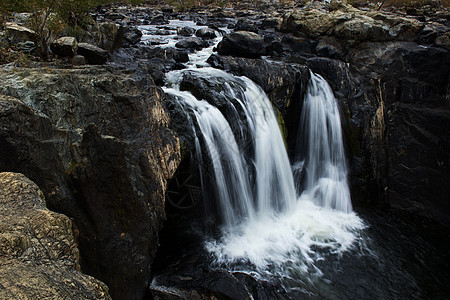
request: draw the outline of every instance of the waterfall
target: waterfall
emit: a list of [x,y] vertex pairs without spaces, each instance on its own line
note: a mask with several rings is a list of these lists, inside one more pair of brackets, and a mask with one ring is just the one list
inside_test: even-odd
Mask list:
[[[190,70],[189,74],[221,88],[220,93],[229,96],[233,101],[229,101],[226,105],[231,106],[234,113],[226,118],[219,109],[205,100],[198,99],[189,92],[181,91],[179,87],[183,74],[172,75],[169,80],[172,87],[163,89],[166,93],[175,97],[184,109],[191,111],[197,121],[200,136],[196,135],[196,141],[202,140],[205,147],[196,142],[196,155],[198,161],[205,161],[202,155],[207,155],[212,166],[211,170],[201,170],[202,178],[213,176],[216,198],[223,223],[229,227],[237,225],[241,222],[272,215],[294,207],[296,200],[294,184],[289,162],[284,144],[273,109],[269,100],[261,88],[249,79],[244,77],[236,77],[222,71],[211,68],[202,68],[195,70]],[[245,122],[239,120],[240,113],[244,116]],[[237,127],[236,134],[232,131],[232,126]],[[198,131],[193,127],[193,133]]]
[[297,150],[298,156],[293,168],[296,179],[297,189],[314,201],[320,207],[335,209],[345,212],[351,212],[352,208],[349,187],[347,181],[347,172],[339,110],[332,89],[324,79],[319,75],[312,73],[307,88],[307,92],[304,98],[299,125]]
[[[346,176],[346,169],[338,109],[330,87],[320,76],[312,74],[304,101],[300,124],[299,153],[297,163],[291,167],[275,114],[269,100],[259,86],[246,77],[238,77],[216,69],[207,67],[172,72],[167,78],[168,86],[163,89],[198,123],[190,122],[195,136],[195,154],[198,161],[202,162],[200,169],[204,192],[211,185],[216,193],[204,201],[217,203],[222,223],[221,229],[222,235],[218,239],[208,238],[205,244],[206,249],[214,255],[217,264],[233,269],[252,272],[254,267],[258,273],[279,278],[297,276],[308,273],[321,276],[321,271],[315,266],[316,262],[322,260],[324,255],[341,253],[351,248],[357,238],[357,232],[365,227],[357,215],[352,212]],[[198,85],[206,91],[196,93],[199,98],[187,91],[180,91],[184,76],[193,76]],[[294,182],[294,174],[302,174],[302,182]],[[296,184],[300,191],[300,196],[296,192]]]

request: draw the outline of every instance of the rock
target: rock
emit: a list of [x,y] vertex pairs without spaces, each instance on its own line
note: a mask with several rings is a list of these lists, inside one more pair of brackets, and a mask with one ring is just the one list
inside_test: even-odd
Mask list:
[[196,36],[200,38],[207,39],[213,39],[217,37],[215,30],[210,28],[200,28],[202,29],[198,29],[195,33]]
[[192,37],[181,40],[174,45],[178,48],[200,50],[208,46],[208,43],[199,38],[195,37]]
[[37,40],[37,36],[36,32],[30,29],[12,22],[6,22],[5,25],[5,29],[7,34],[7,38],[10,42],[12,44],[18,44],[16,43],[31,41],[36,42]]
[[239,19],[237,23],[235,25],[235,31],[246,31],[258,33],[258,29],[254,21],[246,19]]
[[135,45],[139,43],[141,39],[142,35],[142,32],[138,29],[135,27],[125,27],[124,29],[123,36],[122,47],[127,47]]
[[91,44],[85,43],[79,43],[78,45],[78,49],[77,53],[85,57],[85,58],[89,64],[102,64],[106,63],[107,60],[109,55],[108,51],[102,49],[98,47]]
[[177,34],[183,36],[191,36],[195,33],[195,29],[191,27],[181,27],[183,28],[178,28],[177,30]]
[[342,2],[334,1],[332,2],[329,13],[322,9],[313,8],[309,8],[301,10],[295,10],[284,17],[280,29],[284,32],[289,32],[302,37],[315,38],[326,35],[340,38],[341,43],[349,42],[349,43],[365,41],[370,41],[377,42],[394,40],[405,41],[412,41],[424,26],[422,22],[412,19],[381,12],[368,12],[356,9]]
[[[72,222],[67,216],[50,211],[46,207],[44,195],[37,185],[22,174],[16,173],[2,172],[0,176],[0,272],[0,298],[60,298],[111,299],[108,292],[108,287],[103,283],[80,272],[79,253],[74,235]],[[3,99],[13,105],[16,100],[12,99]]]
[[72,57],[77,53],[78,45],[77,40],[73,37],[61,37],[55,41],[50,45],[51,51],[52,49],[53,54],[62,57]]
[[158,15],[152,19],[150,24],[153,25],[165,25],[170,23],[165,15]]
[[317,55],[327,57],[344,61],[343,47],[340,44],[335,38],[330,37],[326,37],[322,39],[321,39],[318,43],[315,50],[316,50]]
[[229,55],[243,57],[259,57],[267,54],[267,50],[266,50],[263,37],[257,34],[252,32],[242,31],[237,31],[224,36],[222,41],[218,44],[217,49],[218,53],[222,55]]
[[72,59],[72,64],[75,66],[85,65],[86,63],[85,57],[81,55],[75,55]]
[[99,28],[97,40],[96,45],[101,48],[110,52],[114,51],[120,47],[122,43],[123,33],[123,27],[117,24],[106,22],[99,24]]
[[73,219],[79,232],[79,246],[83,271],[105,282],[110,288],[111,297],[122,299],[142,298],[150,282],[151,264],[158,246],[158,233],[165,217],[164,206],[164,194],[167,181],[174,173],[180,158],[178,141],[168,127],[168,116],[162,105],[163,92],[156,87],[149,75],[137,66],[135,70],[121,66],[110,65],[68,69],[44,68],[30,68],[24,69],[0,67],[0,94],[12,95],[20,100],[0,100],[0,171],[14,170],[25,174],[40,186],[50,209],[63,213]]

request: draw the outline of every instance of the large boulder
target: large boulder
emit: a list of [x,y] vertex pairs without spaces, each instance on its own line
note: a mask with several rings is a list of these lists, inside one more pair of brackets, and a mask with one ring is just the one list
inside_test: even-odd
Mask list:
[[224,36],[222,41],[218,44],[217,48],[217,52],[221,55],[229,55],[234,56],[254,58],[262,56],[267,54],[267,50],[265,47],[264,38],[256,33],[245,31],[237,31]]
[[85,57],[85,58],[89,64],[99,65],[104,64],[106,63],[109,56],[109,52],[96,46],[91,44],[85,43],[79,43],[78,45],[78,49],[77,53]]
[[[29,299],[58,298],[110,299],[107,286],[103,283],[91,277],[80,272],[79,252],[74,234],[72,221],[66,216],[47,209],[44,195],[37,185],[22,174],[17,173],[3,172],[0,176],[0,281],[2,288],[0,292],[0,298],[4,299],[13,298]],[[4,100],[15,106],[17,100],[11,99]]]
[[0,94],[7,94],[19,100],[0,99],[0,171],[22,172],[40,186],[50,209],[63,213],[72,218],[79,232],[79,246],[83,271],[105,282],[110,288],[111,296],[119,299],[142,298],[149,284],[152,262],[158,246],[158,234],[165,216],[164,205],[164,194],[167,181],[175,171],[180,158],[178,141],[168,128],[168,116],[161,104],[163,93],[157,89],[148,74],[139,69],[130,70],[122,66],[114,67],[89,66],[75,69],[52,69],[48,68],[20,69],[5,66],[0,69]]

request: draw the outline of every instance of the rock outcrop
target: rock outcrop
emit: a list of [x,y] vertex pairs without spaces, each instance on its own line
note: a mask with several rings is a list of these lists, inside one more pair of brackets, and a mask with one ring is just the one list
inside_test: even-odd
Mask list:
[[151,78],[138,69],[131,70],[120,67],[86,67],[75,69],[12,68],[5,66],[0,69],[1,85],[0,92],[16,98],[0,96],[0,171],[22,172],[41,187],[50,209],[63,213],[72,218],[79,231],[79,243],[82,267],[85,272],[103,281],[109,286],[112,297],[122,299],[141,298],[148,285],[151,263],[158,245],[158,234],[165,216],[164,209],[164,196],[166,183],[175,171],[180,158],[178,141],[167,127],[168,118],[161,104],[163,92],[156,88]]
[[5,299],[13,298],[28,299],[56,298],[75,299],[110,299],[107,286],[101,282],[80,272],[79,255],[72,222],[67,216],[47,210],[44,195],[37,185],[22,174],[5,172],[0,174],[0,286],[0,298]]

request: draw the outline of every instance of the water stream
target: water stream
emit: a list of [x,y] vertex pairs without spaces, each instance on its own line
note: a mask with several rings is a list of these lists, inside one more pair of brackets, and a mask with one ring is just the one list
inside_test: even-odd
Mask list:
[[[356,275],[367,266],[373,266],[375,272],[386,269],[376,263],[381,256],[370,250],[371,241],[366,234],[367,226],[352,209],[347,177],[347,170],[338,105],[330,87],[319,74],[311,74],[299,119],[299,133],[295,160],[291,166],[272,105],[262,89],[248,78],[236,76],[207,66],[206,59],[220,40],[219,36],[210,47],[190,55],[191,60],[183,70],[173,71],[167,74],[164,92],[181,107],[185,113],[194,136],[195,159],[199,164],[199,172],[205,201],[215,208],[206,212],[216,217],[219,234],[201,237],[203,251],[208,254],[208,268],[247,273],[259,280],[277,283],[289,292],[300,288],[307,290],[307,295],[321,295],[331,299],[338,299],[352,295],[344,288],[337,287],[331,291],[329,278],[339,282],[340,259],[344,266],[358,256]],[[208,87],[207,91],[193,92],[182,88],[184,77],[192,77],[197,84],[192,90]],[[373,294],[363,288],[354,295],[363,291],[369,295],[368,299],[379,294],[395,297],[395,292],[378,290]],[[399,276],[399,282],[410,282],[411,278]],[[407,288],[418,295],[416,284]],[[159,281],[155,278],[153,285],[157,286]],[[393,270],[393,276],[400,274]],[[376,287],[384,285],[377,282]]]

